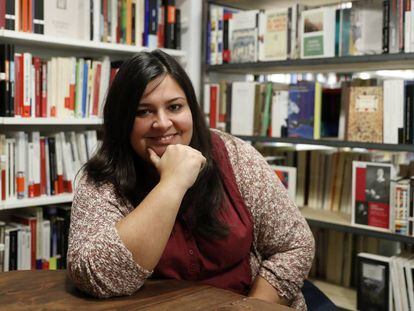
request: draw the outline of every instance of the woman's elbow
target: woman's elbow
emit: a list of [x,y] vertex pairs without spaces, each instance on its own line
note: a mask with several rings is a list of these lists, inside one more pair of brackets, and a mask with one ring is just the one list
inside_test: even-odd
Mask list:
[[144,278],[134,278],[130,276],[135,274],[133,273],[128,273],[128,271],[122,270],[113,265],[106,262],[100,261],[89,254],[84,254],[76,256],[68,253],[68,260],[67,269],[68,275],[78,289],[97,298],[107,298],[119,296],[126,296],[134,294],[137,290],[141,288],[145,280]]

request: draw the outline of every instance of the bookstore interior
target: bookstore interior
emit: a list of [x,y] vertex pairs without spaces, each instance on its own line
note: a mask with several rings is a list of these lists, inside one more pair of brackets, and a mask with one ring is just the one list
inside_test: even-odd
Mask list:
[[0,271],[65,269],[72,198],[79,170],[93,155],[101,140],[102,112],[107,90],[123,61],[140,51],[160,49],[176,58],[185,69],[193,84],[208,126],[231,134],[253,145],[266,159],[307,221],[315,238],[315,256],[308,278],[341,310],[414,310],[414,0],[298,0],[294,1],[276,0],[88,0],[2,0],[0,7]]

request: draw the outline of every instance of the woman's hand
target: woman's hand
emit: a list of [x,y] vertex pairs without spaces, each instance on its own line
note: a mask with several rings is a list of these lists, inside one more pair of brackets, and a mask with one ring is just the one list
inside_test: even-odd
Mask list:
[[288,305],[288,301],[285,299],[280,297],[274,287],[268,283],[265,279],[258,275],[253,283],[252,287],[248,295],[250,297],[255,298],[269,302],[276,303],[284,305]]
[[173,145],[169,145],[162,156],[160,158],[152,149],[148,148],[149,158],[156,168],[160,175],[160,182],[171,182],[185,191],[189,189],[193,185],[197,178],[201,169],[206,162],[206,158],[198,150],[186,145],[177,144]]

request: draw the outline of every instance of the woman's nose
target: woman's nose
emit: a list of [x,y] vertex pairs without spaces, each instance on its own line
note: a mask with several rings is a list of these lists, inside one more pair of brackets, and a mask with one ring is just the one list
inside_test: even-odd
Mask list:
[[153,124],[153,127],[157,129],[162,129],[169,128],[172,124],[172,122],[168,115],[165,112],[161,111],[157,113],[157,114]]

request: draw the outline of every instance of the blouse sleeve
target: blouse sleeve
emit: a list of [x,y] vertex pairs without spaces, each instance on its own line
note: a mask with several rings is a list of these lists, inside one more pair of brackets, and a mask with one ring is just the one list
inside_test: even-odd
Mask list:
[[106,184],[99,187],[88,181],[83,177],[76,188],[72,205],[67,262],[67,270],[70,277],[78,288],[94,296],[102,298],[132,294],[140,288],[151,273],[139,265],[134,261],[131,253],[122,242],[114,225],[129,213],[127,206],[115,195],[113,186]]
[[288,193],[274,172],[255,148],[237,138],[224,134],[228,138],[224,138],[229,155],[240,191],[247,207],[251,212],[254,224],[254,250],[260,262],[259,275],[265,279],[276,289],[280,296],[292,302],[298,294],[310,269],[314,255],[314,238],[306,221],[295,204],[289,197]]

